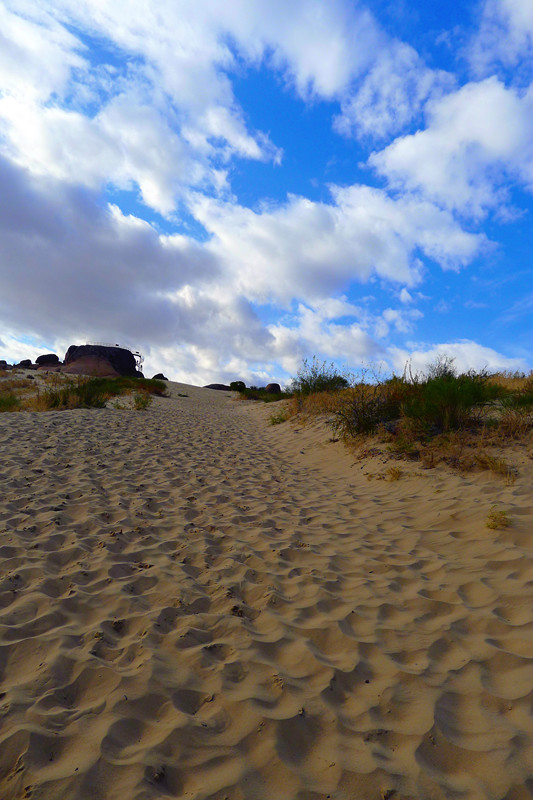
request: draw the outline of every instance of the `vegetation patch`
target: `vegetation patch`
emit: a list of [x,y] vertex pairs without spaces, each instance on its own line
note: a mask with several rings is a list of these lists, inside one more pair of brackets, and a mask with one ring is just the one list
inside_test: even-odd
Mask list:
[[500,529],[509,527],[512,524],[507,511],[503,509],[499,509],[497,505],[493,505],[488,513],[486,521],[486,527],[490,529]]
[[45,378],[43,386],[26,379],[6,380],[0,382],[0,411],[13,411],[22,410],[37,411],[60,410],[79,408],[103,408],[111,398],[134,393],[133,406],[140,411],[147,407],[151,401],[153,395],[165,396],[167,392],[164,381],[132,377],[102,378],[79,378],[75,380],[64,375],[54,374]]
[[108,399],[135,391],[134,408],[146,408],[152,398],[144,399],[150,395],[164,396],[166,392],[166,386],[164,382],[159,380],[130,377],[119,377],[117,378],[92,378],[81,381],[77,384],[70,383],[62,387],[46,390],[43,399],[43,405],[48,409],[91,408],[104,408]]
[[271,414],[269,418],[269,425],[275,425],[280,424],[287,421],[291,415],[289,409],[284,407],[276,411]]
[[259,400],[266,403],[279,401],[291,397],[291,392],[275,392],[277,393],[267,392],[265,388],[252,386],[238,391],[241,399],[255,400]]
[[18,409],[20,405],[20,400],[17,396],[12,393],[2,393],[0,396],[0,412],[5,412],[14,411]]
[[304,359],[301,367],[298,371],[297,376],[293,379],[290,387],[291,393],[303,396],[326,391],[336,391],[348,387],[349,383],[348,378],[340,373],[333,363],[322,362],[315,357],[310,361]]
[[[291,415],[298,414],[304,416],[323,415],[333,428],[336,437],[360,445],[367,452],[369,441],[382,452],[388,452],[391,457],[417,461],[427,469],[443,464],[459,471],[482,469],[501,476],[510,484],[516,479],[517,471],[504,457],[488,450],[505,448],[513,440],[525,441],[533,432],[533,374],[490,374],[486,371],[458,373],[451,358],[442,356],[431,365],[425,375],[416,375],[407,367],[402,376],[394,375],[385,379],[368,369],[349,378],[316,360],[304,363],[293,383],[295,391],[289,408]],[[326,389],[307,393],[309,387],[327,387],[329,378],[341,377],[349,383],[336,389]]]

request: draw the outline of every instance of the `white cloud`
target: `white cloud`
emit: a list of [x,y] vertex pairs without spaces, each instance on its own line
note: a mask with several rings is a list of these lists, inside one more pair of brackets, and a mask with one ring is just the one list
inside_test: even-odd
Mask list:
[[65,90],[73,69],[83,69],[87,67],[87,63],[79,52],[84,50],[79,41],[63,26],[59,24],[41,7],[40,12],[36,7],[35,12],[38,16],[38,24],[9,10],[3,3],[0,7],[0,86],[3,93],[13,96],[25,97],[31,100],[47,100],[53,92],[61,95]]
[[[150,224],[113,206],[106,210],[99,208],[95,196],[85,190],[64,188],[59,182],[34,176],[0,159],[0,183],[5,189],[0,195],[0,316],[3,326],[4,358],[32,357],[49,348],[62,356],[69,344],[90,341],[115,341],[140,347],[146,355],[146,373],[164,370],[171,377],[198,383],[242,377],[246,381],[279,374],[279,362],[287,369],[310,349],[355,358],[374,352],[377,346],[365,330],[368,323],[359,307],[342,298],[325,297],[311,309],[304,306],[281,322],[268,325],[261,322],[245,293],[236,291],[232,275],[225,272],[226,266],[211,248],[182,235],[159,235]],[[23,344],[29,336],[37,341],[35,346]],[[349,325],[342,324],[349,318],[356,320]]]
[[425,197],[449,209],[479,217],[488,209],[505,199],[500,186],[504,175],[533,189],[533,91],[523,94],[507,88],[495,77],[476,83],[469,83],[457,91],[429,104],[426,113],[428,124],[425,130],[398,139],[382,151],[373,153],[368,161],[396,187],[408,191],[418,191]]
[[[115,3],[106,8],[89,3],[56,3],[53,10],[55,19],[41,11],[40,4],[28,2],[23,7],[24,17],[3,8],[4,32],[10,39],[0,54],[0,116],[1,152],[36,173],[95,188],[110,184],[121,189],[138,187],[144,203],[164,214],[171,213],[185,186],[201,187],[215,192],[225,188],[225,174],[216,163],[236,155],[243,158],[279,161],[282,153],[273,146],[266,134],[249,132],[223,68],[234,65],[234,56],[221,40],[227,33],[220,24],[195,28],[194,13],[188,7],[189,25],[185,24],[177,4],[171,3],[158,14],[148,13],[144,3]],[[111,51],[124,47],[124,65],[113,66],[114,52],[96,51],[90,55],[104,60],[96,66],[78,55],[87,49],[73,31],[97,35]],[[21,11],[19,2],[11,6]]]
[[493,71],[498,62],[507,67],[518,67],[519,72],[523,71],[531,78],[532,68],[531,61],[533,54],[533,5],[530,0],[485,0],[480,27],[470,46],[468,53],[472,67],[477,74],[485,75]]
[[[450,93],[450,76],[428,69],[413,49],[387,37],[366,8],[349,0],[234,0],[228,2],[56,0],[48,10],[37,0],[7,0],[0,9],[0,156],[0,275],[0,317],[13,349],[26,333],[63,349],[76,338],[131,342],[148,348],[147,365],[195,382],[273,376],[280,363],[290,373],[309,352],[353,363],[383,354],[381,339],[410,332],[418,317],[411,288],[422,281],[431,259],[445,269],[460,269],[486,249],[486,237],[463,230],[454,217],[456,211],[479,215],[499,198],[499,172],[533,185],[531,119],[532,93],[510,90],[494,79]],[[234,158],[280,164],[283,153],[266,131],[256,130],[233,92],[232,77],[266,66],[308,105],[324,100],[342,105],[337,129],[359,136],[391,136],[427,109],[428,130],[398,140],[371,160],[391,182],[393,192],[359,185],[332,188],[329,203],[290,195],[284,203],[244,208],[230,194]],[[173,214],[184,202],[209,233],[204,243],[183,235],[160,235],[149,223],[116,207],[100,208],[102,186],[137,191],[143,203],[175,221]],[[371,280],[380,291],[390,287],[403,306],[371,314],[338,295]],[[265,323],[254,304],[273,303]]]
[[[367,321],[360,310],[342,300],[338,306],[332,306],[327,301],[313,306],[299,304],[297,311],[291,318],[290,324],[281,322],[269,326],[269,331],[273,337],[272,351],[276,359],[290,376],[295,374],[303,358],[313,354],[320,358],[331,359],[356,364],[380,357],[384,351],[366,330]],[[358,321],[347,324],[338,322],[338,318],[345,315],[358,316]]]
[[393,200],[380,190],[358,185],[347,188],[332,187],[333,204],[315,203],[300,197],[290,197],[286,204],[256,212],[240,206],[217,202],[202,195],[191,199],[191,210],[213,237],[206,248],[223,263],[227,272],[232,275],[235,287],[246,296],[257,302],[276,301],[287,304],[296,296],[311,303],[342,291],[355,282],[365,282],[375,277],[412,286],[421,279],[421,265],[416,254],[418,249],[445,268],[457,268],[469,262],[485,245],[484,237],[466,233],[454,221],[450,214],[429,203],[407,197]]
[[[335,98],[368,65],[381,34],[371,14],[342,0],[297,0],[289,6],[280,0],[266,4],[261,0],[235,0],[228,4],[191,3],[186,0],[162,0],[154,7],[138,0],[105,4],[78,0],[57,0],[46,14],[39,2],[11,0],[1,12],[6,46],[0,49],[0,78],[3,96],[0,106],[0,132],[4,137],[3,154],[31,170],[95,188],[110,183],[122,189],[138,185],[143,202],[166,215],[173,209],[184,185],[217,191],[224,187],[224,175],[216,163],[234,157],[279,162],[282,154],[263,131],[250,131],[233,93],[229,72],[240,70],[239,57],[253,67],[265,62],[281,71],[302,97]],[[92,62],[79,56],[87,50],[81,38],[88,33],[100,43],[92,52]],[[123,64],[115,67],[117,47]]]
[[50,176],[72,184],[81,184],[93,189],[109,184],[121,189],[128,189],[138,185],[143,203],[165,214],[174,208],[176,197],[191,185],[216,185],[217,176],[198,160],[187,145],[170,129],[166,121],[151,109],[132,102],[126,97],[116,98],[92,119],[78,112],[65,110],[55,107],[41,108],[7,97],[0,99],[0,116],[4,119],[0,128],[10,140],[8,153],[14,161],[28,168],[37,175]]
[[429,98],[440,95],[446,89],[451,89],[454,83],[453,77],[446,72],[427,68],[415,50],[408,45],[393,40],[389,45],[380,50],[375,62],[355,91],[346,95],[341,102],[341,114],[335,119],[335,126],[338,132],[344,135],[356,135],[361,137],[384,138],[401,131],[420,111]]
[[5,329],[18,330],[47,339],[84,333],[105,341],[121,337],[129,341],[142,330],[147,342],[163,342],[170,336],[176,339],[177,331],[193,333],[195,319],[179,312],[168,295],[192,282],[199,286],[216,278],[219,268],[212,256],[196,242],[182,238],[162,239],[147,222],[124,216],[115,207],[109,211],[99,208],[95,197],[86,191],[65,188],[56,181],[31,178],[22,170],[0,160],[0,261],[1,282],[0,311]]
[[423,349],[416,349],[416,345],[410,350],[394,347],[389,348],[388,355],[393,368],[397,374],[402,374],[405,367],[409,362],[413,374],[427,372],[427,368],[441,356],[448,356],[454,359],[454,365],[458,372],[465,372],[469,370],[481,370],[486,369],[490,371],[507,370],[522,370],[527,367],[522,359],[506,357],[489,347],[483,346],[473,341],[465,339],[455,342],[433,345]]

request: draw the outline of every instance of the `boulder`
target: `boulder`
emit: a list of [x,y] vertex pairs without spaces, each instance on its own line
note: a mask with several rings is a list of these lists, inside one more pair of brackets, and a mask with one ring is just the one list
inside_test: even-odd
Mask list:
[[0,369],[5,370],[11,367],[5,360],[0,360]]
[[38,356],[35,363],[39,366],[44,365],[50,365],[59,364],[60,360],[56,354],[50,354],[46,354]]
[[32,363],[30,359],[26,359],[22,360],[17,364],[14,366],[21,368],[32,368]]
[[120,373],[116,371],[110,361],[104,358],[97,356],[89,356],[83,356],[63,366],[61,371],[68,374],[75,374],[86,375],[94,377],[120,377]]
[[229,386],[222,384],[214,383],[205,386],[202,388],[205,388],[223,391],[231,391]]
[[[136,361],[131,351],[125,348],[101,345],[71,345],[66,352],[63,371],[71,374],[108,375],[133,376],[137,375]],[[92,369],[88,372],[83,372],[80,366]],[[84,363],[75,367],[74,366],[83,359]],[[94,368],[98,372],[93,372]]]
[[158,373],[154,375],[152,379],[155,380],[162,380],[166,381],[170,380],[166,377],[165,377],[163,373]]
[[279,384],[277,383],[270,383],[265,387],[265,391],[268,393],[275,394],[280,394],[281,392],[281,388]]

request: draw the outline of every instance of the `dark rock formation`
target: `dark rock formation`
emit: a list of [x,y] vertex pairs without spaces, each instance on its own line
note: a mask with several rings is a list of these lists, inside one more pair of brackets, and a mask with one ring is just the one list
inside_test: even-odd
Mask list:
[[166,377],[165,377],[163,373],[158,373],[154,375],[152,379],[155,380],[162,380],[166,381],[170,380]]
[[11,364],[10,366],[5,360],[0,360],[0,369],[6,370],[11,368]]
[[32,363],[30,359],[25,359],[23,360],[22,360],[17,364],[14,366],[21,368],[30,368],[32,367]]
[[226,385],[222,384],[214,383],[215,384],[210,384],[203,387],[204,388],[205,388],[224,391],[230,391],[230,387]]
[[50,354],[46,354],[38,356],[35,363],[39,366],[44,365],[48,365],[59,364],[60,360],[56,354]]
[[[135,358],[131,352],[125,348],[100,345],[72,345],[68,348],[65,358],[64,372],[77,374],[134,376],[138,375]],[[84,372],[79,368],[83,367],[91,370]],[[79,363],[83,358],[84,364]]]
[[265,391],[268,393],[275,394],[280,394],[281,392],[281,388],[279,384],[277,383],[270,383],[265,387]]

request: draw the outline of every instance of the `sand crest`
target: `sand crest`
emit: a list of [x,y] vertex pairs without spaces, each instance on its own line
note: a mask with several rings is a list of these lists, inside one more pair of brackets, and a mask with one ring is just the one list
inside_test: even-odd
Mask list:
[[[381,461],[358,462],[319,426],[267,425],[268,408],[235,401],[228,394],[171,383],[172,398],[155,400],[147,411],[110,409],[0,415],[2,502],[0,512],[0,797],[4,800],[34,799],[141,800],[168,797],[196,800],[356,800],[364,798],[442,798],[519,800],[533,795],[533,518],[531,460],[522,452],[519,479],[512,485],[484,473],[464,477],[409,465],[401,481],[380,480]],[[489,531],[484,522],[494,502],[506,507],[514,524],[509,528]]]

